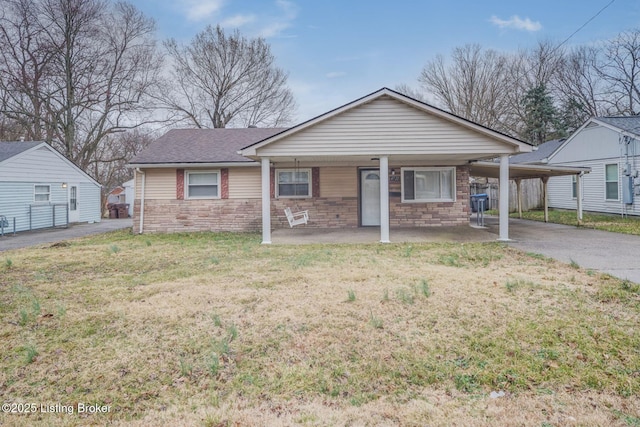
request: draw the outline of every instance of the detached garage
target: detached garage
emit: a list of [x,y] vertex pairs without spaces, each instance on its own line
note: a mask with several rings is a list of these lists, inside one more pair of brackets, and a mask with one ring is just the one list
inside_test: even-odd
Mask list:
[[20,142],[0,142],[0,218],[4,220],[5,232],[19,231],[24,231],[43,228],[66,226],[70,223],[89,222],[100,222],[101,214],[101,185],[45,142]]

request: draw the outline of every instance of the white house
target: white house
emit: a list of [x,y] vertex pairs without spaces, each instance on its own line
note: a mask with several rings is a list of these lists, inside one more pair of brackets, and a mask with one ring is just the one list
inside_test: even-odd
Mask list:
[[0,142],[0,216],[5,217],[11,232],[15,222],[15,231],[23,231],[41,228],[65,226],[70,223],[87,222],[99,222],[101,217],[101,185],[45,142]]
[[[629,116],[627,117],[602,117],[590,119],[546,158],[546,163],[550,165],[589,167],[592,172],[583,177],[583,182],[580,188],[583,210],[616,214],[640,215],[640,116]],[[549,207],[575,209],[577,193],[576,176],[551,177],[548,186]]]

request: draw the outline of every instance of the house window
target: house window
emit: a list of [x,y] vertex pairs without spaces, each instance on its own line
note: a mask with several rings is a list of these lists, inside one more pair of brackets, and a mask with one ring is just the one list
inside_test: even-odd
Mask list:
[[576,199],[577,197],[577,177],[576,175],[572,175],[572,198]]
[[35,185],[34,188],[34,202],[50,202],[50,185]]
[[618,164],[606,164],[605,167],[605,195],[607,200],[619,200],[618,191]]
[[186,172],[187,199],[212,199],[219,198],[219,171],[200,171],[198,172]]
[[283,169],[276,171],[277,192],[276,197],[290,198],[301,197],[311,197],[311,169],[301,169],[291,170]]
[[455,168],[450,167],[446,168],[402,168],[402,202],[426,202],[455,201]]

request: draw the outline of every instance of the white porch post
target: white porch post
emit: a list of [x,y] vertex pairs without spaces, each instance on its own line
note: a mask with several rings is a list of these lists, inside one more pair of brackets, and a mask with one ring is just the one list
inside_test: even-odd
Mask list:
[[499,191],[499,241],[509,241],[509,156],[505,154],[500,157]]
[[582,181],[584,172],[580,172],[576,177],[576,189],[577,211],[577,216],[578,224],[582,224],[583,217],[582,194]]
[[380,159],[380,233],[380,243],[390,243],[389,236],[389,181],[388,160],[388,156],[381,156]]
[[549,177],[543,177],[542,179],[543,187],[543,191],[544,213],[544,222],[549,222],[549,218],[548,199],[548,183]]
[[270,191],[271,186],[270,183],[270,162],[269,158],[261,158],[261,181],[262,203],[262,244],[271,244],[271,232],[270,197],[271,192]]

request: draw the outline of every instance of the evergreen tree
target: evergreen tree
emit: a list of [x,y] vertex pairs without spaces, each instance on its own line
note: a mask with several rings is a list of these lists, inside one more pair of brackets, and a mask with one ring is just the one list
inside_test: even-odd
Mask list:
[[536,146],[541,144],[550,139],[564,137],[566,133],[558,112],[554,104],[551,96],[543,83],[528,90],[522,100],[522,104],[525,111],[525,126],[524,131],[521,137],[525,140]]

